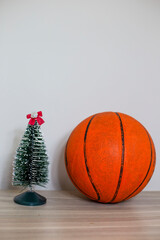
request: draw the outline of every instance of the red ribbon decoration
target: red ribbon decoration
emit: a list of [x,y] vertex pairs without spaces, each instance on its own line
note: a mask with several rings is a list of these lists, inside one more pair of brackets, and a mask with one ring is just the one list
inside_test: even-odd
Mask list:
[[30,125],[34,125],[35,124],[35,120],[37,120],[38,124],[41,125],[45,122],[44,121],[41,117],[42,117],[42,111],[38,111],[40,112],[37,112],[37,117],[32,117],[32,114],[29,114],[25,117],[27,117],[27,119],[31,118],[28,124]]

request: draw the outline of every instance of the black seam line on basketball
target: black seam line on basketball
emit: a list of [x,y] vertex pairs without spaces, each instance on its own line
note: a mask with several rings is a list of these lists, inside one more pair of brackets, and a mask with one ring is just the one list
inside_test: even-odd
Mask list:
[[[90,196],[80,189],[77,185],[77,183],[76,185],[72,178],[70,174],[69,173],[68,167],[67,154],[67,149],[69,138],[66,145],[65,153],[65,157],[66,169],[71,181],[80,192],[81,192],[89,198],[91,198]],[[92,198],[92,200],[94,201],[97,199]]]
[[90,172],[87,161],[86,150],[86,142],[88,130],[91,123],[93,119],[96,115],[94,115],[90,120],[88,124],[85,132],[84,141],[84,154],[85,164],[88,176],[93,187],[97,195],[97,196],[98,199],[96,200],[100,200],[100,195],[97,189],[96,188],[92,178]]
[[66,168],[68,164],[67,157],[67,147],[69,139],[68,140],[66,144],[65,151],[65,160]]
[[[154,155],[153,166],[155,171],[156,158],[156,153],[154,145],[154,144],[153,142]],[[153,151],[152,154],[153,156]]]
[[143,180],[137,188],[130,194],[124,199],[122,201],[126,200],[128,198],[136,192],[142,185],[146,179],[149,173],[151,167],[152,161],[152,146],[150,138],[148,133],[146,129],[144,128],[146,132],[149,139],[151,151],[151,158],[150,162],[149,167],[145,176]]
[[117,187],[114,195],[111,201],[110,202],[114,201],[117,196],[118,192],[119,191],[122,179],[124,164],[124,153],[125,149],[124,138],[124,131],[122,121],[120,116],[117,112],[115,113],[118,117],[120,122],[121,135],[122,145],[122,149],[121,162],[121,166],[119,176]]

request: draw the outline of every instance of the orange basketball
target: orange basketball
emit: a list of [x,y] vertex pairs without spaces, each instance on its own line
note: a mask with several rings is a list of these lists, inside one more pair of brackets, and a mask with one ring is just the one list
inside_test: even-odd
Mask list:
[[74,129],[69,138],[66,147],[65,158],[66,168],[69,176],[75,186],[84,194],[91,199],[99,202],[108,203],[114,203],[126,200],[138,194],[148,183],[153,173],[155,166],[156,157],[154,144],[151,137],[143,125],[133,118],[123,113],[103,112],[89,117],[83,121]]

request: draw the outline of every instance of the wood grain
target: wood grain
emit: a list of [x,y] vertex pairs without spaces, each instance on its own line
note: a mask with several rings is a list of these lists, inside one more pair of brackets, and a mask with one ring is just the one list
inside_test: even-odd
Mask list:
[[160,240],[160,192],[143,192],[134,198],[124,202],[116,204],[103,204],[94,202],[88,199],[80,193],[76,192],[58,191],[37,191],[42,195],[46,196],[48,200],[46,205],[35,207],[30,207],[18,205],[13,202],[13,197],[19,193],[12,191],[0,191],[0,240],[29,240],[54,240],[52,239],[61,240],[74,239],[99,240],[104,239],[111,240],[156,240]]

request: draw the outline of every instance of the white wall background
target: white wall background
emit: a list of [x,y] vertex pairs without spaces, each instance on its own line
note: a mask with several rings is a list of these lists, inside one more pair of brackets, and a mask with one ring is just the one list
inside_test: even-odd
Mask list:
[[71,131],[79,122],[93,113],[105,111],[117,111],[126,113],[136,118],[148,129],[155,143],[157,154],[157,160],[156,169],[153,177],[145,190],[160,190],[160,164],[159,160],[160,154],[160,0],[136,0],[132,1],[124,0],[15,0],[0,0],[0,111],[1,115],[0,122],[0,188],[5,189],[11,187],[12,162],[15,151],[24,132],[28,121],[25,117],[26,114],[36,110],[42,110],[46,123],[41,127],[47,145],[50,158],[50,182],[46,188],[51,189],[74,189],[66,173],[63,160],[64,146]]

